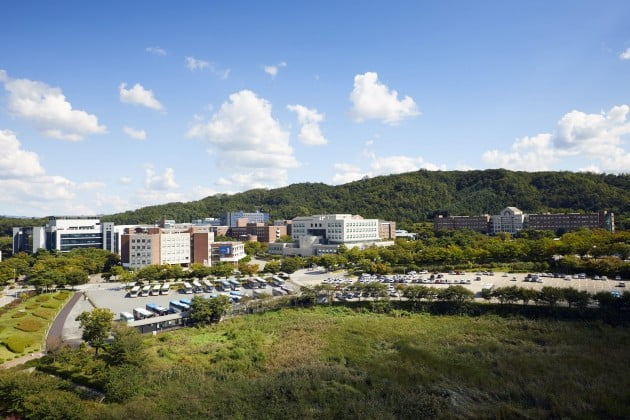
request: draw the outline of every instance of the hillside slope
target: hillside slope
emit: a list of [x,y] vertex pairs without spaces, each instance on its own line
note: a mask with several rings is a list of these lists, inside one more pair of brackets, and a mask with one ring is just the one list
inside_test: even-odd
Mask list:
[[436,214],[470,215],[497,212],[505,206],[512,205],[528,212],[575,210],[594,211],[607,208],[621,214],[630,210],[630,175],[607,175],[587,173],[557,172],[516,172],[505,170],[463,171],[420,171],[372,178],[333,187],[322,183],[303,183],[275,189],[256,189],[232,195],[218,194],[198,201],[152,206],[103,217],[103,219],[121,224],[132,223],[151,223],[163,217],[185,222],[195,218],[219,216],[222,212],[240,210],[251,211],[255,209],[270,212],[272,219],[291,218],[297,216],[324,213],[350,213],[407,223],[430,219]]

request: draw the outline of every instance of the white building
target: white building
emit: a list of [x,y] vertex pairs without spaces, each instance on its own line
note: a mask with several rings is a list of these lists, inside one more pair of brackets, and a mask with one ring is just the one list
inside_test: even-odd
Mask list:
[[340,244],[345,244],[348,248],[359,247],[363,248],[374,245],[381,246],[393,245],[393,241],[381,241],[379,233],[379,219],[365,219],[358,215],[342,214],[332,214],[328,215],[317,215],[306,217],[297,217],[292,220],[292,235],[293,243],[270,243],[267,250],[273,254],[309,256],[330,253],[336,253]]
[[379,231],[379,219],[364,219],[360,216],[347,214],[332,214],[330,215],[318,215],[307,217],[298,217],[293,219],[292,226],[292,240],[298,241],[305,236],[309,236],[320,237],[324,243],[331,244],[336,244],[356,242],[376,241],[380,240]]
[[491,233],[495,234],[500,232],[504,232],[514,234],[523,229],[523,227],[525,216],[522,211],[515,207],[506,207],[501,211],[499,215],[491,215]]
[[191,238],[189,230],[167,229],[162,229],[159,236],[160,244],[160,264],[189,264],[191,261]]

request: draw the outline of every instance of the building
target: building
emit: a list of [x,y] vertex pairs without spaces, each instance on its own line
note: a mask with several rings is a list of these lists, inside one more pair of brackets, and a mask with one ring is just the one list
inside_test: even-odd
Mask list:
[[268,224],[269,220],[269,215],[270,214],[258,211],[249,213],[241,211],[223,213],[221,217],[221,225],[235,227],[239,225],[237,223],[239,219],[246,219],[245,223],[259,223]]
[[412,232],[408,232],[407,230],[396,230],[395,235],[396,233],[396,238],[400,238],[410,240],[416,240],[417,236],[417,234]]
[[227,236],[240,240],[248,241],[249,240],[261,242],[270,243],[277,241],[282,236],[287,235],[287,230],[286,226],[272,226],[261,223],[248,223],[244,226],[230,227],[227,232]]
[[396,239],[396,223],[392,221],[379,220],[379,236],[381,240],[391,240]]
[[584,228],[594,229],[599,228],[614,232],[614,212],[602,211],[595,213],[525,214],[516,207],[505,207],[499,215],[465,216],[451,216],[447,217],[439,216],[434,219],[434,226],[436,230],[451,230],[468,229],[491,234],[502,232],[513,234],[525,228],[538,230],[569,231]]
[[19,252],[25,252],[31,254],[37,252],[38,249],[46,249],[46,244],[45,239],[46,239],[44,227],[14,227],[13,230],[12,241],[13,245],[12,250],[14,255]]
[[558,231],[560,230],[569,231],[584,228],[595,229],[599,228],[614,232],[614,213],[605,211],[601,211],[596,213],[569,213],[553,214],[549,213],[543,214],[531,214],[526,216],[525,221],[525,227],[529,229]]
[[434,230],[460,230],[465,229],[484,233],[488,233],[490,229],[490,215],[475,216],[449,216],[445,217],[441,215],[437,216],[434,220]]
[[506,207],[501,211],[499,215],[491,215],[491,226],[490,233],[495,234],[502,232],[514,234],[523,229],[524,221],[525,216],[522,211],[515,207]]
[[101,222],[98,218],[77,216],[50,216],[45,226],[41,227],[19,227],[13,228],[13,251],[33,253],[42,248],[51,251],[67,252],[77,248],[98,248],[117,253],[119,249],[120,231],[116,229],[112,222]]
[[245,256],[244,244],[236,242],[214,242],[214,233],[211,227],[194,226],[196,227],[181,228],[137,227],[127,231],[122,237],[121,261],[125,267],[137,269],[154,264],[162,264],[188,266],[192,263],[197,263],[209,266],[221,262],[227,262],[236,263]]
[[241,259],[245,258],[246,254],[244,248],[244,244],[239,242],[213,242],[211,245],[211,258],[212,264],[221,263],[228,263],[237,264]]
[[[381,232],[380,221],[376,219],[364,219],[360,216],[347,214],[331,214],[329,215],[317,215],[305,217],[297,217],[292,220],[292,243],[269,243],[268,252],[273,254],[311,256],[337,252],[339,245],[343,244],[350,248],[356,247],[381,246],[393,245],[394,241],[381,241]],[[384,222],[390,224],[382,229],[389,232],[392,228],[391,222]],[[395,236],[395,224],[393,230]]]

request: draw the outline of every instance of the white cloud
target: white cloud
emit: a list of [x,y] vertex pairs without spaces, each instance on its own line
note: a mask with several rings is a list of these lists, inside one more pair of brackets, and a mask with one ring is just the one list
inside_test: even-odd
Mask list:
[[420,155],[416,157],[400,155],[395,155],[391,156],[375,157],[370,166],[374,175],[379,175],[394,174],[415,171],[422,169],[433,171],[442,170],[446,170],[445,164],[437,165],[424,160]]
[[147,52],[154,55],[161,56],[166,56],[167,54],[166,50],[157,46],[153,47],[148,47],[144,50]]
[[350,99],[353,105],[350,111],[352,117],[355,121],[360,122],[369,119],[377,119],[389,124],[396,124],[404,119],[418,116],[420,113],[415,102],[409,95],[399,100],[397,91],[388,89],[389,87],[379,82],[377,72],[367,72],[364,74],[357,74],[354,78],[354,88],[350,95]]
[[229,98],[211,118],[208,122],[195,121],[188,132],[188,136],[204,138],[210,145],[210,153],[216,156],[219,167],[234,174],[226,181],[233,185],[256,185],[277,186],[286,184],[287,169],[299,166],[293,154],[293,150],[289,143],[289,135],[273,117],[271,104],[264,99],[260,98],[252,91],[243,90],[233,94]]
[[185,57],[186,66],[190,71],[202,70],[207,68],[209,71],[223,80],[227,79],[229,76],[231,71],[229,68],[225,69],[221,69],[217,67],[214,63],[192,57]]
[[424,169],[433,171],[440,170],[446,170],[446,165],[437,165],[427,161],[420,156],[415,157],[402,155],[382,156],[378,156],[372,151],[365,149],[363,153],[370,161],[368,169],[362,169],[358,166],[347,163],[336,163],[334,166],[335,173],[332,179],[333,184],[340,184],[355,181],[367,177],[402,173],[416,171],[420,169]]
[[280,170],[276,171],[268,169],[260,169],[251,171],[237,173],[233,173],[218,179],[216,184],[223,187],[230,187],[231,190],[241,190],[257,188],[271,188],[279,186],[286,185],[288,181],[286,170]]
[[187,57],[185,57],[186,66],[189,70],[193,71],[198,70],[202,70],[205,68],[209,67],[210,63],[206,61],[190,56]]
[[265,73],[269,74],[272,78],[276,77],[279,71],[279,69],[287,66],[287,62],[280,62],[280,63],[273,65],[269,65],[263,66],[263,69]]
[[544,133],[531,137],[525,137],[514,142],[509,152],[502,152],[498,150],[492,150],[485,152],[482,156],[483,161],[492,165],[509,169],[518,169],[531,171],[552,169],[555,164],[564,159],[576,157],[596,160],[598,164],[591,164],[591,167],[596,167],[600,170],[619,172],[627,172],[630,168],[630,154],[624,148],[623,138],[630,133],[630,124],[627,120],[630,109],[628,105],[613,106],[609,111],[596,114],[588,114],[580,111],[574,110],[564,115],[558,122],[554,134]]
[[135,204],[135,207],[140,207],[152,205],[161,204],[172,202],[177,202],[186,200],[187,198],[184,194],[177,192],[168,191],[146,190],[138,190],[133,196],[133,204]]
[[214,190],[214,189],[202,186],[194,186],[191,190],[191,198],[194,200],[202,199],[203,198],[214,195],[218,193],[218,191]]
[[146,138],[146,131],[141,129],[133,129],[135,128],[125,126],[124,128],[123,126],[123,130],[130,138],[138,140],[145,140]]
[[628,48],[620,54],[619,57],[622,60],[630,60],[630,48]]
[[32,122],[44,135],[62,140],[77,141],[81,140],[88,135],[105,133],[107,131],[105,125],[99,125],[97,117],[84,111],[73,109],[71,104],[66,99],[61,89],[51,87],[42,82],[25,79],[10,79],[5,70],[0,70],[0,80],[4,85],[5,90],[9,92],[8,103],[8,111],[14,116]]
[[513,144],[510,152],[502,152],[498,150],[494,150],[486,151],[482,156],[483,161],[494,166],[513,170],[536,171],[549,170],[557,161],[556,153],[552,148],[552,134],[540,134],[533,137],[526,137],[516,140]]
[[123,185],[128,185],[132,182],[132,178],[125,176],[123,176],[119,178],[118,182]]
[[148,164],[145,169],[145,187],[150,190],[157,190],[161,191],[174,189],[178,187],[177,183],[175,181],[175,174],[173,168],[166,168],[164,174],[160,175],[156,174],[152,166]]
[[76,185],[77,190],[88,191],[89,191],[106,188],[107,185],[103,182],[99,181],[88,181],[86,182],[82,182]]
[[126,83],[121,83],[119,86],[120,101],[124,103],[143,106],[155,110],[163,110],[162,104],[155,98],[152,90],[146,90],[141,84],[137,83],[130,89],[126,89]]
[[34,152],[26,151],[22,149],[19,141],[14,133],[8,130],[0,130],[0,150],[3,150],[0,154],[0,178],[14,178],[29,177],[43,175],[45,172],[39,161],[39,156]]
[[602,173],[601,169],[596,165],[588,165],[588,166],[578,169],[578,172],[597,173],[595,174]]
[[312,145],[323,145],[328,143],[328,140],[322,135],[319,123],[324,120],[324,114],[319,113],[316,109],[310,109],[297,104],[295,105],[288,105],[287,108],[291,111],[297,113],[298,121],[301,125],[300,131],[298,137],[303,144]]

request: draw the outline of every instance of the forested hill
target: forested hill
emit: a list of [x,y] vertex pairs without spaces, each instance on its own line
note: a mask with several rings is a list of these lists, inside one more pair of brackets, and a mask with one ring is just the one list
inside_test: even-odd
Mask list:
[[194,202],[159,205],[107,216],[102,219],[120,224],[152,223],[164,217],[187,223],[193,218],[218,217],[222,212],[239,210],[252,211],[256,209],[269,212],[274,219],[325,213],[351,213],[370,218],[378,218],[407,223],[431,219],[435,214],[470,215],[488,213],[495,214],[506,206],[515,206],[526,212],[561,211],[595,211],[608,208],[620,215],[630,211],[630,175],[606,175],[587,173],[557,172],[517,172],[502,170],[463,171],[421,171],[371,178],[337,186],[331,186],[320,183],[303,183],[275,189],[256,189],[232,195],[215,195]]

